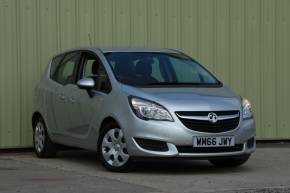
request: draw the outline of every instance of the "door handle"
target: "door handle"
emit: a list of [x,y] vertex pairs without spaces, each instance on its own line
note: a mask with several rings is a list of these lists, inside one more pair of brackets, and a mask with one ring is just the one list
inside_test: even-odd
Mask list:
[[59,98],[62,100],[65,100],[65,96],[63,94],[59,94]]
[[70,99],[69,97],[69,101],[72,103],[75,103],[77,101],[75,99],[71,97]]

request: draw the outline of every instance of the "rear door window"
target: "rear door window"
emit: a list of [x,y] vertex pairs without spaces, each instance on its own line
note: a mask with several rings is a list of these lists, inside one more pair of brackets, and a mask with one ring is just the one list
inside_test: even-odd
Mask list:
[[63,54],[61,55],[57,55],[59,56],[54,57],[51,63],[50,76],[53,77],[54,73],[55,75],[56,70],[60,64],[60,63],[62,60],[64,56]]
[[76,80],[77,70],[80,59],[80,52],[73,52],[66,54],[61,62],[61,64],[57,66],[54,73],[53,74],[52,79],[57,82],[63,85],[70,84],[75,84]]

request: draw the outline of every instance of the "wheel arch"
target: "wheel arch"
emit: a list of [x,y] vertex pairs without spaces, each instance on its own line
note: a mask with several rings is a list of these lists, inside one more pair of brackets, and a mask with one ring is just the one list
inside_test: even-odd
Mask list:
[[35,125],[38,118],[42,118],[43,120],[43,117],[40,112],[37,112],[37,111],[33,113],[32,118],[32,127],[33,129]]
[[100,139],[100,138],[103,134],[105,130],[103,129],[105,129],[105,125],[109,124],[110,123],[116,123],[119,127],[120,125],[119,123],[114,117],[110,116],[106,116],[108,117],[104,118],[100,125],[99,130],[98,140],[98,144],[97,145],[99,146],[101,140]]

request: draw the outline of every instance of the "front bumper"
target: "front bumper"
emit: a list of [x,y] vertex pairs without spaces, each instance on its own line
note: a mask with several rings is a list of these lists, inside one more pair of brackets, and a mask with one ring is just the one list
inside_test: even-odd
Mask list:
[[[228,152],[227,151],[221,152],[223,151],[217,152],[203,152],[199,151],[198,153],[196,152],[180,152],[180,148],[177,147],[179,146],[168,142],[166,144],[169,150],[165,151],[160,151],[156,150],[154,151],[143,148],[137,143],[135,139],[133,139],[135,145],[138,149],[138,153],[132,155],[136,156],[155,157],[155,156],[162,157],[185,157],[200,158],[221,157],[239,156],[241,155],[250,154],[254,152],[256,147],[256,145],[254,141],[253,146],[249,147],[248,146],[248,141],[249,141],[255,138],[251,138],[248,140],[243,144],[238,145],[242,147],[240,150]],[[185,146],[188,150],[191,146],[193,150],[194,149],[192,145],[190,146]],[[223,149],[227,149],[227,148],[226,146],[226,148]],[[231,148],[232,147],[228,147],[229,148]],[[212,149],[214,148],[209,148]]]
[[[121,127],[126,130],[125,134],[127,145],[128,152],[131,156],[142,157],[181,157],[204,158],[222,157],[237,156],[253,153],[256,149],[255,138],[255,123],[254,119],[240,120],[239,126],[235,129],[230,131],[219,133],[206,133],[194,131],[187,128],[176,118],[174,122],[160,121],[145,121],[138,118],[134,116],[128,116],[126,120],[122,124],[121,122]],[[194,152],[186,153],[178,151],[178,147],[182,146],[191,147],[193,148],[192,142],[193,136],[234,136],[236,144],[243,147],[237,151],[233,151],[229,152],[228,151],[210,152]],[[166,151],[151,150],[142,147],[136,142],[136,138],[146,139],[160,141],[165,142],[168,148]],[[248,140],[254,140],[252,146],[247,145]]]

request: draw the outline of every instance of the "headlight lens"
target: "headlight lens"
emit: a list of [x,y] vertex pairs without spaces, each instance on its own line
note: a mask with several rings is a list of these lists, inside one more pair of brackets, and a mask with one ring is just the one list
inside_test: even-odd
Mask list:
[[143,99],[136,97],[129,97],[129,99],[130,105],[132,109],[136,116],[144,120],[152,120],[169,121],[173,121],[173,119],[169,112],[163,107],[160,105],[154,102],[153,102]]
[[252,106],[249,100],[243,98],[242,101],[243,115],[243,119],[249,119],[253,117],[253,113]]

